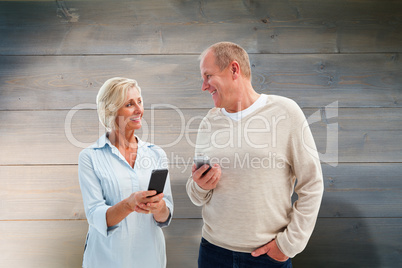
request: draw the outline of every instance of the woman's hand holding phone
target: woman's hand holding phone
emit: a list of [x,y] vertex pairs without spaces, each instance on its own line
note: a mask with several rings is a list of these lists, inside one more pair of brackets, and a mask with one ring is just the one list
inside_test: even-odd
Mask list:
[[135,211],[139,213],[150,214],[150,213],[154,214],[160,212],[166,205],[164,200],[163,199],[164,194],[162,193],[155,195],[157,191],[151,190],[153,191],[144,191],[144,192],[147,196],[138,203],[135,209]]
[[163,198],[164,194],[162,193],[155,195],[157,191],[154,190],[150,191],[144,191],[142,192],[146,199],[142,199],[142,202],[138,203],[135,209],[136,212],[146,214],[153,214],[154,219],[158,222],[164,222],[168,219],[170,212]]

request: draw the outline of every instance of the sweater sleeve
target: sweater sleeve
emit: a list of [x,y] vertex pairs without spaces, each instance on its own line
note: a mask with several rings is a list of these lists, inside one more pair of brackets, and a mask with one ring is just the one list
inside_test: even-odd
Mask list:
[[186,186],[186,190],[189,197],[193,204],[197,206],[201,206],[208,202],[212,196],[212,194],[213,190],[205,190],[200,187],[192,178],[192,176],[191,175],[187,182]]
[[[191,175],[187,182],[186,186],[186,190],[189,197],[192,202],[197,206],[202,206],[210,200],[212,196],[213,190],[208,190],[202,189],[193,179]],[[204,117],[199,126],[197,136],[195,152],[196,153],[202,152],[202,150],[209,146],[210,138],[209,139],[210,130],[210,126],[207,117]]]
[[290,113],[292,120],[292,127],[288,144],[288,151],[293,172],[297,179],[295,190],[298,196],[298,200],[294,204],[290,216],[290,221],[286,229],[277,235],[276,240],[279,249],[287,256],[292,257],[301,252],[306,246],[315,226],[323,193],[323,177],[319,158],[315,143],[310,129],[306,119],[302,111],[296,103],[293,103]]

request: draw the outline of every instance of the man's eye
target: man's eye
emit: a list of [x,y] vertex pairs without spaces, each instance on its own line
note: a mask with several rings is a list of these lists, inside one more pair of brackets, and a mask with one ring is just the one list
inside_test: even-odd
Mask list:
[[211,76],[212,75],[206,75],[206,77],[208,80]]

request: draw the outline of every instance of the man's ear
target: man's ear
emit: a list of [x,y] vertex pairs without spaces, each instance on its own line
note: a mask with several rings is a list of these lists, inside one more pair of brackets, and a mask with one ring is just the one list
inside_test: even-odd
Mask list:
[[237,61],[233,61],[231,64],[231,68],[232,76],[236,79],[240,73],[240,67]]

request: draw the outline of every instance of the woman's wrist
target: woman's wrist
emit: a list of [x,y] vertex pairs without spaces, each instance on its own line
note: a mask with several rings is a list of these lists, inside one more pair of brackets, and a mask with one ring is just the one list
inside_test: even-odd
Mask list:
[[164,205],[162,209],[158,212],[154,214],[154,220],[160,223],[166,222],[169,218],[170,212],[169,208],[167,207],[165,202],[164,201]]
[[136,202],[134,197],[134,202],[129,202],[131,201],[130,198],[131,200],[130,196],[129,198],[124,199],[124,206],[127,212],[128,211],[130,213],[134,212],[136,207]]

